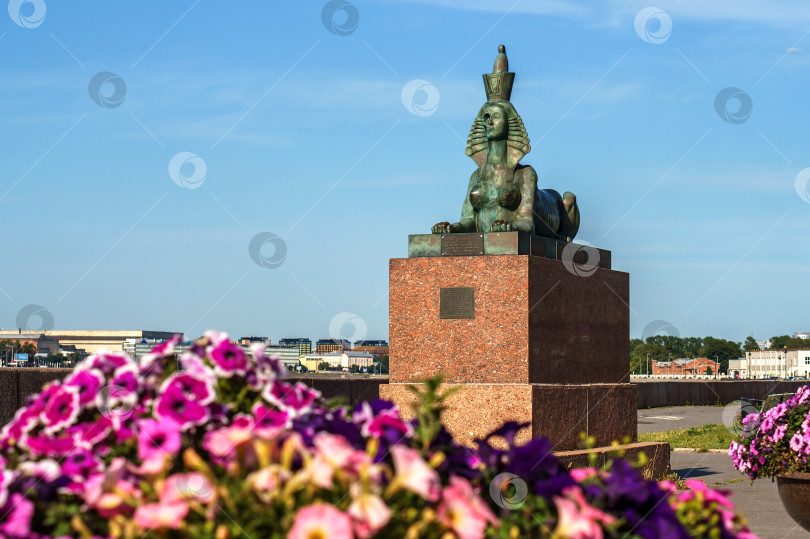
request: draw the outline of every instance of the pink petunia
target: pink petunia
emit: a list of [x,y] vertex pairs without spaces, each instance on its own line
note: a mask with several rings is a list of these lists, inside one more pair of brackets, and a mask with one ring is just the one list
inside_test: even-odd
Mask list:
[[593,507],[586,501],[580,487],[568,487],[563,490],[563,496],[554,496],[553,500],[558,512],[558,518],[557,525],[554,531],[554,535],[571,539],[603,539],[603,525],[612,525],[618,522],[616,518]]
[[347,511],[352,520],[356,535],[361,539],[366,539],[373,536],[389,522],[392,514],[391,510],[380,497],[372,494],[361,494],[355,497]]
[[5,517],[2,523],[0,523],[0,537],[7,536],[11,538],[26,538],[31,536],[31,522],[34,512],[34,504],[20,494],[16,493],[11,496],[9,501],[10,511]]
[[320,539],[353,539],[352,523],[350,517],[331,505],[319,502],[300,509],[297,514],[293,525],[286,539],[311,539],[316,537]]
[[207,503],[213,498],[214,492],[214,487],[205,475],[197,472],[186,474],[175,474],[167,478],[164,484],[160,499],[161,504],[172,504],[178,502],[184,502],[195,501],[201,503]]
[[405,446],[395,445],[391,449],[396,474],[394,480],[405,488],[417,494],[428,501],[434,502],[438,500],[440,492],[440,480],[437,472],[426,463],[417,450]]
[[175,502],[173,503],[146,504],[137,508],[134,515],[134,520],[137,526],[144,530],[179,529],[188,512],[188,506],[182,502]]
[[440,522],[451,529],[462,539],[480,539],[485,536],[487,525],[498,526],[499,522],[488,506],[474,491],[468,480],[455,476],[451,476],[449,485],[443,489],[437,515]]
[[243,446],[251,441],[254,435],[253,431],[255,425],[252,417],[242,414],[238,414],[234,419],[231,425],[214,430],[207,433],[204,439],[203,444],[204,449],[215,456],[223,458],[231,456],[235,449]]

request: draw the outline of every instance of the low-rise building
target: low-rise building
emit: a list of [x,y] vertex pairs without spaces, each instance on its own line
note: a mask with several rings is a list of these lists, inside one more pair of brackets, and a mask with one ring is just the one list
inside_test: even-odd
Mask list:
[[652,361],[652,376],[688,376],[697,375],[718,374],[719,362],[705,358],[681,358],[669,361]]
[[810,346],[809,349],[797,349],[765,350],[746,352],[746,366],[750,378],[787,377],[810,377]]
[[364,368],[369,369],[373,367],[374,363],[374,356],[368,352],[362,351],[345,351],[341,352],[333,352],[325,354],[309,354],[304,356],[301,360],[302,364],[309,370],[318,370],[321,364],[326,363],[333,369],[349,370],[355,366],[362,369]]
[[282,338],[279,342],[280,345],[294,345],[298,347],[299,352],[299,356],[303,356],[312,353],[312,340],[307,338]]
[[316,343],[316,354],[325,354],[335,352],[340,352],[351,349],[351,344],[345,340],[334,340],[330,338],[328,339],[319,339]]
[[736,378],[745,379],[749,378],[746,358],[742,357],[744,358],[732,359],[729,360],[728,369],[728,375],[732,378]]
[[[49,339],[58,341],[60,346],[72,345],[89,353],[95,353],[103,349],[111,351],[123,351],[123,344],[129,339],[148,339],[167,340],[179,332],[136,330],[118,330],[106,331],[84,330],[50,330],[42,333]],[[19,330],[0,330],[0,340],[12,337],[21,333]]]

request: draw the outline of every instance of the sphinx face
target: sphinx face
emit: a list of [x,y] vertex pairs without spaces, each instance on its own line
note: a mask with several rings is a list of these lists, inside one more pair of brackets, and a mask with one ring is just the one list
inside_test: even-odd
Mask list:
[[508,121],[506,111],[504,108],[498,105],[493,105],[485,107],[482,118],[487,139],[492,140],[506,140],[508,131]]

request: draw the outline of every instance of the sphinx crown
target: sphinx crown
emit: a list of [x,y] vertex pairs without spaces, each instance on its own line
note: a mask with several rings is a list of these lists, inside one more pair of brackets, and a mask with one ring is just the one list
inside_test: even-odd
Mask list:
[[503,100],[509,101],[510,100],[515,74],[508,71],[508,60],[504,45],[498,45],[499,52],[494,63],[493,72],[488,74],[483,74],[484,84],[488,101]]

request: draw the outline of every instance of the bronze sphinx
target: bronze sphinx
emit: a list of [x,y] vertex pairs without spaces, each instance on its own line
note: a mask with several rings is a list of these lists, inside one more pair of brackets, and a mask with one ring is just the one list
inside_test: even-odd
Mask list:
[[471,175],[459,223],[441,222],[432,227],[432,233],[439,234],[473,232],[496,232],[517,230],[569,242],[575,237],[579,227],[580,217],[575,195],[569,191],[561,195],[554,189],[537,189],[538,180],[536,172],[531,166],[518,164],[522,157],[530,151],[529,139],[522,121],[510,100],[515,74],[508,71],[508,62],[504,45],[500,45],[492,74],[483,74],[487,100],[475,118],[467,142],[466,152],[479,166]]

